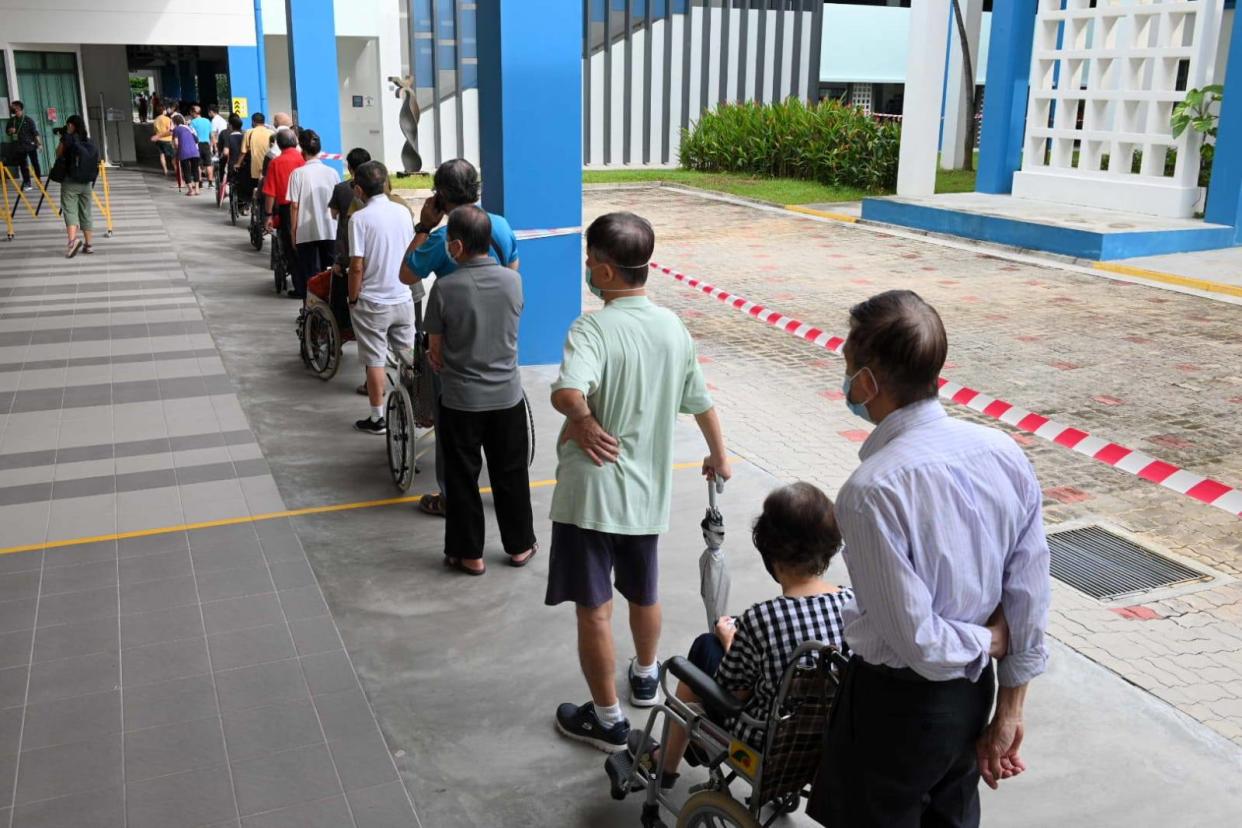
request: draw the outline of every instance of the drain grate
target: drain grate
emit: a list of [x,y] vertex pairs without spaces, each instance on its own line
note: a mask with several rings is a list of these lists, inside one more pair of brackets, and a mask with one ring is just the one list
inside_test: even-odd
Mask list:
[[1095,598],[1105,600],[1188,582],[1208,580],[1210,576],[1144,548],[1096,525],[1049,534],[1048,539],[1051,556],[1051,573],[1053,577]]

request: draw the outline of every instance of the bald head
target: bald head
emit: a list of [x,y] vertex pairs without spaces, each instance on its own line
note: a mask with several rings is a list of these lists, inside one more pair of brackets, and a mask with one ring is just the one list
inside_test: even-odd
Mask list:
[[289,113],[283,112],[277,112],[273,118],[273,123],[275,127],[291,127],[293,123],[292,119]]
[[917,294],[907,290],[896,290],[878,294],[850,309],[850,332],[845,345],[845,355],[853,372],[869,367],[881,389],[889,394],[899,407],[936,396],[938,392],[937,380],[947,355],[947,335],[938,313]]

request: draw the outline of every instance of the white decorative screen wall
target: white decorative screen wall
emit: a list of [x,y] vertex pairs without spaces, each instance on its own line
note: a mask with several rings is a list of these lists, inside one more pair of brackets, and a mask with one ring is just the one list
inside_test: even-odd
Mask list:
[[[1014,196],[1174,217],[1192,217],[1198,200],[1199,137],[1189,130],[1176,140],[1171,135],[1170,118],[1173,106],[1184,98],[1186,90],[1211,83],[1222,16],[1223,0],[1039,0],[1032,58],[1031,84],[1022,169],[1014,178]],[[1176,163],[1168,154],[1176,149]]]
[[851,89],[851,105],[862,110],[866,114],[871,115],[873,104],[873,88],[871,84],[859,83],[854,83]]

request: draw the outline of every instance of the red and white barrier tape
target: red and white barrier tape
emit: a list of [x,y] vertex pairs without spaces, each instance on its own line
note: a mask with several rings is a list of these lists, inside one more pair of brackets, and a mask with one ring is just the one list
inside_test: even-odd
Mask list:
[[[1116,443],[1112,442],[945,379],[940,378],[940,396],[1011,426],[1138,477],[1242,517],[1242,491]],[[659,264],[652,262],[651,267],[740,311],[781,330],[838,354],[843,349],[844,339]]]

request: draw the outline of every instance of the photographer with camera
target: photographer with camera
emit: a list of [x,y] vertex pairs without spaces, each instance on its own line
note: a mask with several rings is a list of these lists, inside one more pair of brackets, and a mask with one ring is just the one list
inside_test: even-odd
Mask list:
[[15,100],[10,103],[10,118],[6,127],[6,138],[15,143],[17,147],[14,158],[21,171],[22,189],[28,191],[32,189],[31,178],[31,167],[36,178],[41,177],[38,154],[41,144],[41,138],[35,121],[26,114],[23,103]]
[[92,255],[92,189],[99,172],[100,160],[99,151],[89,137],[85,121],[80,114],[73,114],[67,119],[65,127],[53,131],[61,138],[56,150],[56,161],[51,172],[50,179],[61,183],[61,206],[67,230],[68,239],[65,256],[71,258],[82,252]]

